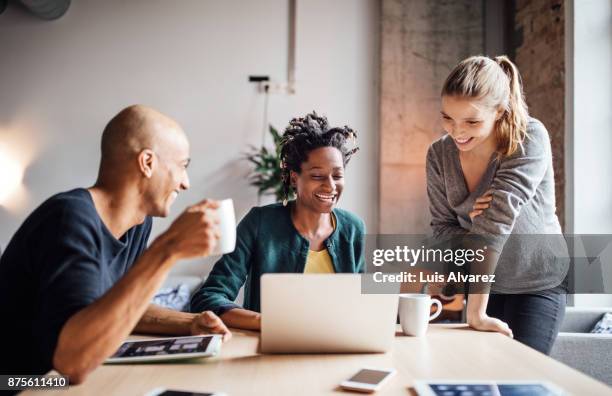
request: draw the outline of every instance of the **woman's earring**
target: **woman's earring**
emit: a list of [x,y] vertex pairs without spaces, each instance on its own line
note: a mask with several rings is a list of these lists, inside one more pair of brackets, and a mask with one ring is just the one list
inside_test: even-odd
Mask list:
[[286,207],[288,203],[288,202],[287,198],[285,198],[282,203],[283,203],[283,206]]

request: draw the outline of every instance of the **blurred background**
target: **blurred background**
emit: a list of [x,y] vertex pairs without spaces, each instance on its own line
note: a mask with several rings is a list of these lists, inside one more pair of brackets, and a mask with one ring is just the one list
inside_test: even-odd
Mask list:
[[[234,199],[238,219],[254,205],[274,202],[274,196],[260,196],[247,177],[254,167],[244,159],[250,145],[274,147],[268,128],[271,124],[281,132],[291,118],[314,110],[328,117],[332,125],[349,125],[357,131],[360,150],[347,169],[346,189],[339,206],[362,216],[370,233],[428,233],[429,216],[425,187],[425,155],[428,145],[443,133],[439,121],[439,92],[446,75],[457,62],[470,55],[509,55],[521,70],[531,115],[541,120],[549,130],[553,147],[558,213],[565,233],[612,234],[612,133],[612,59],[612,1],[608,0],[222,0],[0,0],[0,247],[4,247],[28,213],[55,192],[93,185],[98,170],[100,134],[108,120],[127,104],[139,103],[150,105],[181,122],[191,141],[192,163],[190,167],[191,189],[178,198],[168,219],[155,219],[153,237],[163,230],[185,206],[205,197]],[[176,275],[206,276],[215,258],[181,263],[173,270]],[[612,305],[610,295],[575,296],[574,305]],[[263,83],[249,82],[249,76],[268,76],[270,88],[263,90]]]

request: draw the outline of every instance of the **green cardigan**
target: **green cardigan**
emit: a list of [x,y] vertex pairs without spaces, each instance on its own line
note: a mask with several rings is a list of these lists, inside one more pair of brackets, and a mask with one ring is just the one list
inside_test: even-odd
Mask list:
[[[240,306],[234,303],[240,289],[245,283],[244,308],[260,312],[260,277],[266,273],[303,273],[309,251],[309,241],[298,233],[292,222],[289,206],[285,207],[278,203],[261,207],[253,207],[237,226],[237,238],[235,250],[231,253],[223,255],[216,263],[206,281],[193,295],[191,301],[191,312],[210,310],[219,315]],[[363,221],[350,212],[339,209],[333,209],[337,224],[335,230],[325,242],[336,273],[357,273],[364,271],[364,243],[365,227]]]

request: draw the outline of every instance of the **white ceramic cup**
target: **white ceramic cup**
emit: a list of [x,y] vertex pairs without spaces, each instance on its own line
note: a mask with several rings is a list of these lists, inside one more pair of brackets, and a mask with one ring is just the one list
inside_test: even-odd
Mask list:
[[216,213],[214,217],[219,220],[218,229],[220,234],[220,238],[217,242],[216,246],[212,253],[214,255],[220,255],[230,253],[235,249],[236,239],[236,222],[233,201],[232,199],[226,199],[219,202],[219,207],[215,211]]
[[[428,294],[399,294],[399,315],[401,327],[405,335],[418,337],[425,335],[427,330],[429,321],[439,316],[442,311],[442,305],[440,301],[436,299],[432,299]],[[430,315],[431,307],[432,303],[437,306],[437,311]]]

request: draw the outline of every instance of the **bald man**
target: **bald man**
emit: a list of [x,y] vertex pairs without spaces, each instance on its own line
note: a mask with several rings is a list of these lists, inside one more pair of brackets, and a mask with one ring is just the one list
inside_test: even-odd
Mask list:
[[72,384],[82,382],[88,374],[113,354],[132,331],[174,335],[187,335],[211,332],[223,334],[227,340],[231,335],[220,319],[210,312],[194,314],[173,311],[153,305],[150,301],[175,263],[180,259],[207,256],[214,247],[218,236],[210,211],[216,209],[216,202],[204,201],[190,207],[179,216],[170,227],[146,248],[153,216],[166,217],[177,195],[188,188],[189,143],[180,126],[170,118],[148,107],[137,105],[124,109],[109,122],[102,135],[101,160],[97,182],[88,189],[79,188],[50,197],[28,217],[13,237],[0,261],[0,374],[43,374],[52,368],[68,376]]

